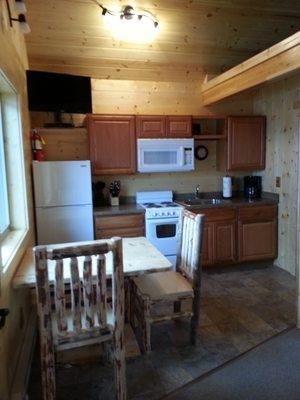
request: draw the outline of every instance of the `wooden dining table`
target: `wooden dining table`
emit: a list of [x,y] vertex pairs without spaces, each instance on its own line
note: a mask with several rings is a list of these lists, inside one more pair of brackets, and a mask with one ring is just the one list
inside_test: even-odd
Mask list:
[[[166,257],[158,250],[144,237],[136,237],[132,238],[123,238],[123,265],[124,277],[138,276],[145,273],[149,273],[167,271],[172,269],[172,265]],[[26,253],[13,279],[13,287],[16,289],[29,287],[34,288],[36,283],[34,259],[33,256],[32,248],[29,248]],[[55,271],[55,261],[48,260],[49,284],[54,283]],[[69,260],[64,260],[64,279],[65,283],[70,283],[70,275]],[[110,278],[112,274],[112,259],[111,254],[107,254],[106,269],[107,277]],[[83,256],[79,263],[79,273],[82,278]],[[96,278],[96,266],[93,262],[93,278]],[[67,246],[64,244],[60,246]]]

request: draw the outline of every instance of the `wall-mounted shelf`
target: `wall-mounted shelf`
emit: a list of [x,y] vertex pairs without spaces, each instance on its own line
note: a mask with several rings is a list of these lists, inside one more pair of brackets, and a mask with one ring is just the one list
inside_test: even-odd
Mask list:
[[198,141],[203,140],[220,140],[225,138],[226,128],[226,118],[222,116],[193,116],[192,120],[193,122],[193,138]]
[[226,135],[222,134],[211,134],[203,135],[205,134],[201,134],[199,135],[193,135],[194,140],[218,140],[225,139],[226,137]]

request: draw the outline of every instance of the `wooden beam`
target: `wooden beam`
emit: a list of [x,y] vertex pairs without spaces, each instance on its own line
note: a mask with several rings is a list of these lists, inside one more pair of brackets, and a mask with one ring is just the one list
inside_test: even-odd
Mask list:
[[203,104],[206,106],[210,105],[243,91],[254,87],[283,77],[289,74],[300,70],[300,31],[295,34],[262,52],[202,85],[202,90]]

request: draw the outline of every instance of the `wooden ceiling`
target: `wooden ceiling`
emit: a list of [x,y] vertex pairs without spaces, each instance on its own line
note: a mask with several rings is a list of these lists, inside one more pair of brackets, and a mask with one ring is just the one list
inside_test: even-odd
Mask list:
[[168,81],[201,81],[205,74],[218,74],[234,66],[294,33],[300,29],[300,0],[255,0],[156,0],[117,1],[103,0],[102,4],[107,7],[121,7],[129,4],[139,9],[147,10],[159,20],[159,32],[152,43],[136,44],[114,39],[104,20],[99,7],[91,0],[25,0],[28,11],[27,19],[32,31],[26,38],[30,69],[84,75],[96,78],[109,79]]

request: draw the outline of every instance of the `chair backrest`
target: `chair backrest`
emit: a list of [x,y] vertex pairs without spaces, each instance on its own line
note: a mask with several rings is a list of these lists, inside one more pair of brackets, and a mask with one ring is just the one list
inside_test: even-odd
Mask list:
[[194,281],[195,275],[199,276],[199,272],[201,269],[201,254],[202,242],[204,219],[204,215],[199,214],[195,214],[185,209],[182,209],[180,215],[178,232],[177,249],[176,270],[186,276],[190,281]]
[[[112,286],[112,310],[115,323],[122,325],[124,318],[124,284],[123,275],[122,238],[113,238],[109,240],[102,240],[85,243],[77,243],[70,245],[62,246],[38,246],[34,248],[36,275],[37,304],[41,327],[42,329],[51,317],[51,301],[48,274],[48,260],[55,260],[55,278],[54,283],[55,311],[58,335],[78,337],[82,332],[93,331],[107,328],[107,313],[106,262],[105,254],[112,252],[113,261]],[[64,259],[70,259],[70,281],[72,322],[68,323],[66,316],[66,295],[64,279]],[[92,267],[92,255],[96,264],[96,278],[93,282]],[[78,257],[83,257],[83,263],[82,282],[80,275]],[[92,287],[96,283],[96,292]]]

